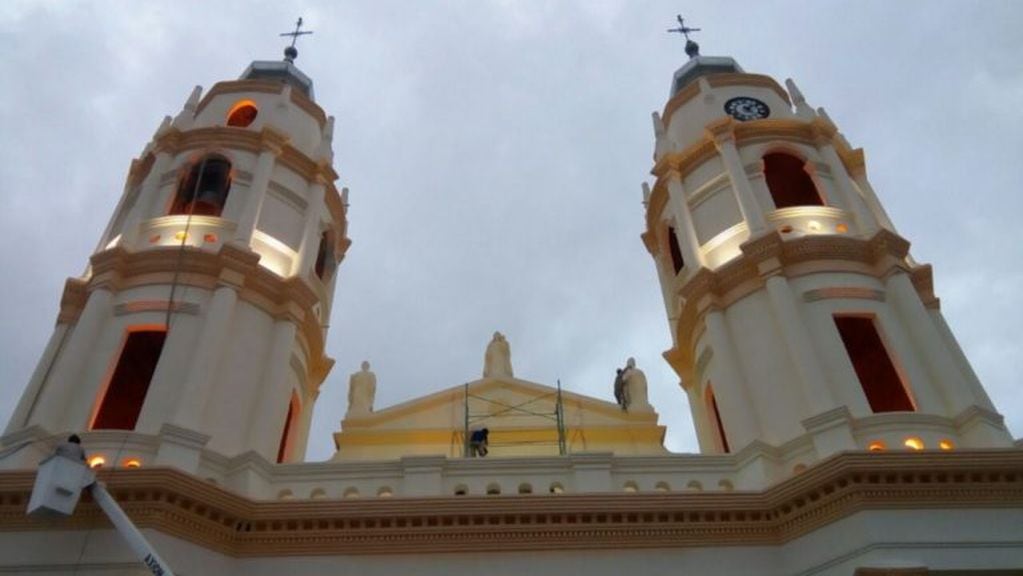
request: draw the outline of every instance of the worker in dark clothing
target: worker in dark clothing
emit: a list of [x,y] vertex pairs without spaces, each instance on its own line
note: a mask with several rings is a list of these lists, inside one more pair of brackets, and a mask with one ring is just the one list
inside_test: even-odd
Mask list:
[[86,461],[85,452],[82,446],[80,437],[76,434],[72,434],[67,440],[59,444],[56,449],[56,454],[73,460],[82,462]]
[[479,430],[473,431],[470,437],[470,455],[473,457],[485,457],[488,453],[488,437],[489,431],[486,427]]
[[625,386],[623,376],[623,369],[619,368],[616,371],[616,376],[614,382],[614,394],[616,401],[622,409],[623,411],[627,409],[627,398],[625,394]]

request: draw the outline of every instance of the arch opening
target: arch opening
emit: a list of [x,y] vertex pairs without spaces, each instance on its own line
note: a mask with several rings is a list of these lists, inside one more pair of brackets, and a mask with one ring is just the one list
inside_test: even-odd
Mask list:
[[765,179],[772,198],[777,209],[799,206],[824,206],[823,200],[812,179],[804,168],[804,161],[790,154],[779,152],[766,154],[763,158]]
[[223,211],[231,185],[232,177],[231,173],[232,165],[227,159],[219,155],[207,155],[193,165],[185,176],[180,182],[170,211],[171,215],[198,215],[219,217]]

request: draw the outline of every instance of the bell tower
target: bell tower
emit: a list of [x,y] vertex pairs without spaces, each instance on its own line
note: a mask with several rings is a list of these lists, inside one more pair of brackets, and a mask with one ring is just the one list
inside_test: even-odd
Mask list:
[[204,94],[197,86],[174,119],[167,116],[130,168],[120,200],[83,276],[67,280],[54,332],[7,427],[7,438],[27,430],[50,434],[84,431],[92,450],[101,454],[106,444],[159,443],[153,461],[188,468],[176,447],[186,446],[232,457],[252,450],[271,462],[302,461],[314,402],[333,361],[325,355],[324,344],[339,263],[348,247],[345,194],[336,189],[332,145],[334,121],[315,103],[312,80],[293,64],[298,51],[291,45],[283,61],[254,61],[237,80],[219,82]]
[[932,286],[932,268],[911,258],[908,241],[900,236],[867,179],[863,150],[852,148],[822,108],[813,109],[790,79],[784,88],[770,77],[745,72],[733,58],[701,56],[695,42],[687,40],[688,61],[675,73],[664,111],[652,114],[656,138],[652,188],[644,185],[646,228],[642,238],[656,264],[674,346],[664,354],[686,390],[702,453],[737,452],[767,446],[783,459],[820,459],[842,450],[941,449],[1012,446],[1011,437],[944,320]]

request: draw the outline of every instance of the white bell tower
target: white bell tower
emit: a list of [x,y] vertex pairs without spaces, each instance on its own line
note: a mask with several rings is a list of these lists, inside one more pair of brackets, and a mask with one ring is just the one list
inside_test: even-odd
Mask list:
[[1011,438],[944,320],[932,288],[932,267],[915,262],[867,180],[862,149],[852,149],[823,110],[811,108],[790,79],[784,88],[770,77],[746,73],[732,58],[701,56],[695,42],[686,42],[690,60],[675,73],[670,96],[662,113],[653,113],[656,138],[653,189],[644,186],[646,228],[643,239],[656,264],[674,342],[664,356],[679,375],[690,402],[702,453],[739,452],[751,446],[769,447],[781,458],[819,459],[841,450],[942,449],[1012,446]]
[[176,118],[166,117],[149,144],[132,163],[120,201],[83,276],[67,280],[55,330],[4,434],[85,432],[90,449],[101,453],[104,443],[158,443],[155,462],[189,468],[175,446],[233,456],[253,450],[270,462],[302,461],[314,403],[320,386],[334,362],[323,351],[338,266],[348,246],[345,196],[336,190],[332,148],[333,122],[314,101],[312,81],[293,64],[297,51],[290,47],[283,62],[254,61],[238,80],[219,82],[204,94],[197,86]]

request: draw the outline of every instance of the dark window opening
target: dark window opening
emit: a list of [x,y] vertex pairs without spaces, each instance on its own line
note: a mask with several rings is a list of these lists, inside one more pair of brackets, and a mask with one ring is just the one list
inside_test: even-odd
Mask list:
[[729,445],[714,393],[712,388],[708,386],[706,394],[707,402],[709,408],[714,422],[720,446],[723,453],[729,453],[730,449]]
[[684,266],[684,260],[681,253],[678,237],[673,227],[668,227],[668,233],[669,249],[673,267],[675,274],[678,274]]
[[166,332],[162,330],[138,331],[129,333],[108,386],[90,429],[110,429],[133,430],[140,414],[150,383],[163,348]]
[[170,214],[189,214],[219,217],[223,211],[231,184],[231,163],[226,159],[219,156],[208,156],[195,164],[179,185]]
[[333,235],[329,231],[322,233],[315,264],[315,273],[323,282],[327,282],[332,276],[336,268],[336,259],[334,247]]
[[812,179],[804,168],[804,161],[794,156],[783,153],[772,153],[764,156],[764,169],[766,181],[776,208],[778,209],[797,206],[823,206],[824,203]]
[[283,463],[290,457],[292,448],[293,438],[292,438],[294,423],[298,415],[299,409],[297,397],[293,394],[289,404],[286,418],[279,445],[276,463]]
[[835,316],[834,320],[844,345],[872,411],[876,413],[881,412],[914,411],[915,407],[892,361],[876,328],[873,318],[854,316]]

